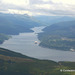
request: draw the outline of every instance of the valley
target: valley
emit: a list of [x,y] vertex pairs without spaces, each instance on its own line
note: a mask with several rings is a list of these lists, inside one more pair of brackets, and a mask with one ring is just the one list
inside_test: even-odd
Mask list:
[[73,0],[14,0],[0,0],[0,75],[75,75],[75,1]]
[[[42,25],[43,23],[39,23],[41,22],[35,20],[27,15],[7,14],[1,14],[0,12],[0,29],[0,37],[1,41],[0,50],[0,74],[3,75],[37,75],[73,75],[75,74],[74,70],[73,72],[70,72],[70,71],[75,69],[75,56],[74,58],[75,54],[74,51],[75,47],[74,42],[75,42],[75,38],[74,33],[75,35],[74,29],[75,31],[74,27],[75,21],[63,22],[57,23],[50,26],[45,27],[45,22],[43,27]],[[37,44],[35,44],[35,41],[37,41]],[[68,70],[70,70],[69,72],[65,72]],[[42,30],[43,28],[43,32]],[[41,47],[42,46],[44,47]]]

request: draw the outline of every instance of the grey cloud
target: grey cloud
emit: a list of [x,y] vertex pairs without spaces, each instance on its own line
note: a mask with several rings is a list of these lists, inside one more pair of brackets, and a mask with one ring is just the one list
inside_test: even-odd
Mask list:
[[50,9],[51,10],[45,9],[33,8],[33,9],[29,11],[34,12],[43,14],[47,14],[60,15],[75,15],[75,12],[74,14],[75,10],[74,12],[69,10],[64,10],[66,9],[62,10],[63,9],[59,10],[56,10],[58,9],[54,10]]
[[39,4],[44,2],[41,0],[36,1],[38,0],[30,0],[30,4]]
[[[10,9],[23,10],[33,12],[33,15],[35,13],[48,14],[61,15],[75,15],[75,11],[67,10],[68,9],[62,6],[64,5],[60,4],[60,5],[56,3],[56,4],[51,1],[53,0],[48,1],[50,2],[45,2],[42,0],[37,0],[39,1],[35,0],[30,0],[30,5],[26,7],[27,6],[21,5],[23,6],[12,5],[14,4],[9,5],[11,4],[5,4],[1,2],[3,1],[0,0],[0,8],[1,6],[0,11],[8,11],[6,10]],[[52,7],[56,7],[53,9],[41,9],[33,6],[36,4],[49,4],[54,6]],[[70,6],[72,10],[75,9],[75,6]]]
[[48,1],[50,2],[45,2],[42,0],[37,0],[39,1],[35,0],[30,0],[30,3],[31,5],[36,4],[55,4],[51,1],[53,0]]

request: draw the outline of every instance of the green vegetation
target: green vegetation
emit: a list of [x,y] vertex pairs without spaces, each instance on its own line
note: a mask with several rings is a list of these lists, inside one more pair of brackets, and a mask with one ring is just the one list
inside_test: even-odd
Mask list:
[[[0,43],[1,45],[4,41],[9,39],[11,37],[9,36],[8,35],[16,35],[20,33],[27,32],[34,32],[30,29],[36,26],[37,26],[41,25],[39,22],[35,20],[31,17],[25,14],[26,15],[14,14],[8,14],[0,13]],[[6,35],[6,34],[7,34],[7,35]]]
[[7,49],[1,48],[0,49],[0,54],[3,55],[13,57],[17,57],[26,58],[30,58],[26,56],[21,54],[21,53],[14,52]]
[[61,72],[68,73],[68,75],[75,75],[75,62],[70,62],[68,61],[64,62],[66,61],[63,62],[59,62],[61,70],[63,71]]
[[0,33],[8,34],[13,35],[25,32],[33,32],[30,28],[41,25],[38,21],[35,20],[31,17],[25,14],[26,15],[14,14],[6,14],[0,13]]
[[[0,75],[75,75],[75,72],[62,72],[59,70],[63,69],[61,70],[66,69],[64,70],[69,69],[75,69],[75,62],[56,62],[49,60],[40,60],[26,56],[19,53],[14,52],[7,49],[1,48],[0,49]],[[74,43],[75,45],[75,34],[74,36],[75,31],[74,27],[75,27],[74,25],[75,23],[73,22],[71,23],[73,27],[72,28],[69,24],[70,27],[66,26],[68,27],[66,31],[66,27],[65,29],[60,29],[65,27],[61,26],[57,26],[59,25],[53,27],[49,30],[48,28],[50,28],[49,26],[47,29],[49,31],[39,34],[39,38],[41,41],[40,45],[41,45],[52,48],[61,49],[63,48],[64,50],[68,50],[68,46],[70,50],[70,48],[75,48]],[[31,17],[27,16],[29,15],[25,15],[9,14],[1,14],[0,12],[0,33],[6,33],[4,34],[1,34],[0,35],[0,43],[3,43],[5,39],[6,40],[7,40],[11,37],[6,35],[4,35],[7,34],[19,34],[21,32],[31,32],[33,31],[29,29],[35,26],[35,25],[38,26],[40,25],[40,23],[36,21]],[[45,32],[46,30],[46,29],[44,30]],[[53,29],[55,30],[50,30]],[[64,47],[66,46],[67,48]],[[61,33],[63,34],[60,34]],[[47,35],[44,35],[45,34]],[[65,35],[66,34],[68,35]],[[69,44],[71,45],[68,45]]]
[[[53,61],[47,60],[40,60],[28,57],[19,53],[17,53],[10,51],[6,49],[0,48],[0,75],[74,75],[75,73],[73,72],[74,73],[65,72],[61,72],[60,69],[63,69],[61,68],[66,69],[72,68],[70,69],[75,69],[75,67],[72,66],[75,66],[75,64],[73,61],[72,64],[69,62],[69,64],[66,64],[66,62],[61,62],[58,63]],[[61,65],[59,64],[61,63]],[[71,65],[69,65],[70,63]]]
[[45,28],[43,33],[40,33],[38,37],[40,40],[41,41],[40,46],[42,46],[54,49],[63,50],[73,50],[74,52],[75,48],[75,21],[70,21],[68,22],[63,22],[54,24]]

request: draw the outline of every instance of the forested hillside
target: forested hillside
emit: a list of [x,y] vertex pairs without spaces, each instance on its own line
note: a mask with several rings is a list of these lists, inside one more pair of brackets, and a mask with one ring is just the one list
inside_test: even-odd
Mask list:
[[39,38],[41,41],[40,45],[46,47],[54,49],[63,50],[73,50],[74,52],[75,48],[75,21],[68,21],[66,22],[62,22],[54,24],[45,28],[44,31],[44,32],[39,34]]
[[18,34],[22,32],[31,32],[33,31],[29,29],[32,28],[32,27],[42,25],[37,21],[35,20],[31,17],[25,14],[26,15],[14,14],[6,14],[0,13],[0,33],[9,34]]

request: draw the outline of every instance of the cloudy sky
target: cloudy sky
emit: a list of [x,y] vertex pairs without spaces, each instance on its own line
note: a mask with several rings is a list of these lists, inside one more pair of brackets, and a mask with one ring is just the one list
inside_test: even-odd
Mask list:
[[35,16],[36,15],[70,15],[74,16],[75,14],[75,0],[0,0],[0,12],[7,13],[14,13],[23,14],[27,13],[27,14]]

